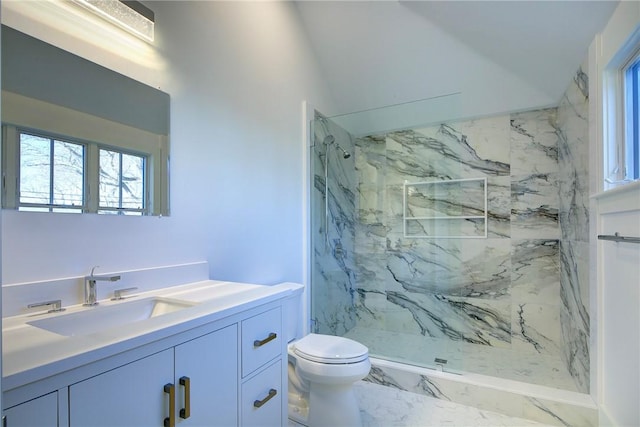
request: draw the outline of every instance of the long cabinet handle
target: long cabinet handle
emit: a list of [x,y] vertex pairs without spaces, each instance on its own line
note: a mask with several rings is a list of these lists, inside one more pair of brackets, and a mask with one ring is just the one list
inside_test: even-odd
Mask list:
[[277,338],[277,334],[275,333],[270,333],[267,338],[266,338],[262,340],[255,340],[254,343],[254,347],[259,347],[264,345],[273,340]]
[[190,417],[190,377],[184,376],[179,379],[179,384],[184,387],[184,408],[180,409],[180,418],[187,419]]
[[253,404],[254,407],[259,408],[265,404],[271,399],[275,396],[277,395],[277,390],[273,389],[270,389],[267,396],[264,399],[260,400],[255,400]]
[[169,383],[164,386],[164,392],[169,394],[169,417],[164,419],[164,427],[175,427],[175,385],[170,383]]

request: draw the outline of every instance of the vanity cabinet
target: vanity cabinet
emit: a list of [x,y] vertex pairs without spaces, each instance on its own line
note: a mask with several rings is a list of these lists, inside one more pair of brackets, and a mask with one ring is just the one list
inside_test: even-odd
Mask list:
[[31,400],[4,410],[5,422],[6,427],[58,427],[58,416],[57,411],[58,407],[57,392],[53,392],[48,394]]
[[32,427],[66,426],[75,427],[109,426],[146,427],[252,426],[273,427],[286,425],[287,366],[286,343],[282,336],[283,326],[281,299],[245,311],[237,310],[230,315],[211,322],[202,322],[190,328],[184,328],[156,340],[148,340],[141,345],[135,337],[132,344],[117,343],[122,350],[27,384],[3,392],[7,427],[27,426]]
[[69,388],[69,418],[71,427],[110,426],[120,425],[145,427],[150,426],[237,426],[237,325],[232,325],[187,342],[72,385]]

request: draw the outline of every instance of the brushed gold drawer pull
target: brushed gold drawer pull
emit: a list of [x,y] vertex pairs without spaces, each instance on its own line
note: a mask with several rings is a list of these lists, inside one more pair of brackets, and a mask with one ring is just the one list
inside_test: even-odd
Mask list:
[[164,386],[164,392],[169,394],[169,417],[164,419],[164,427],[175,427],[175,388],[174,384],[169,383]]
[[254,347],[260,347],[277,338],[277,334],[275,333],[270,333],[267,338],[266,338],[262,340],[255,340],[254,343]]
[[259,408],[262,406],[275,396],[277,395],[277,390],[273,389],[270,389],[268,394],[264,399],[260,400],[255,400],[253,404],[254,407]]
[[190,378],[185,376],[184,376],[179,379],[180,386],[181,384],[184,388],[184,400],[185,398],[184,408],[180,409],[180,418],[184,419],[188,419],[190,416]]

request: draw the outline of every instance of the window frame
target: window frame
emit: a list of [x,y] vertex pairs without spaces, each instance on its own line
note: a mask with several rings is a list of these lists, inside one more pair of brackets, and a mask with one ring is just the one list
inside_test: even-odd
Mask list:
[[[610,189],[639,180],[640,174],[638,163],[640,132],[640,97],[632,92],[640,87],[640,78],[636,75],[634,79],[629,79],[634,70],[640,72],[640,32],[636,31],[612,58],[608,65],[603,70],[603,127],[602,131],[603,139],[602,151],[603,155],[603,182],[604,190]],[[629,118],[629,112],[634,113],[636,117]]]
[[[3,170],[2,191],[2,207],[24,212],[29,211],[46,212],[37,208],[48,209],[48,212],[85,213],[92,213],[109,214],[105,211],[112,211],[120,215],[150,215],[152,203],[150,187],[152,172],[150,165],[152,161],[152,153],[146,153],[134,150],[130,150],[90,141],[83,141],[70,137],[40,130],[5,124],[2,128]],[[20,198],[20,134],[27,134],[49,139],[77,144],[84,146],[83,177],[83,202],[79,212],[72,211],[70,207],[51,204],[41,204],[21,203]],[[112,209],[99,207],[99,156],[100,148],[122,154],[135,155],[144,159],[143,181],[143,208],[118,208]]]
[[[169,136],[151,132],[106,119],[7,91],[2,89],[2,208],[16,210],[17,178],[16,172],[19,158],[17,129],[75,142],[87,143],[86,155],[88,159],[85,173],[97,177],[99,167],[98,146],[128,154],[141,155],[146,157],[146,180],[145,184],[146,202],[144,216],[169,216]],[[98,184],[95,180],[85,187],[86,207],[82,213],[98,213]]]
[[[96,181],[97,195],[96,199],[97,205],[97,212],[101,214],[110,214],[114,213],[128,215],[148,215],[148,207],[150,203],[149,184],[150,169],[149,164],[149,156],[143,153],[135,152],[131,150],[124,150],[119,148],[115,148],[104,145],[98,144],[97,150],[98,156],[98,166],[100,161],[100,150],[104,150],[118,153],[120,156],[120,164],[119,179],[122,180],[122,155],[130,155],[143,158],[143,197],[142,208],[124,208],[121,206],[122,202],[122,194],[120,194],[119,201],[120,206],[116,208],[110,207],[105,207],[100,205],[100,190],[99,173]],[[119,188],[122,193],[122,184],[120,181]]]
[[[18,210],[23,211],[42,211],[46,209],[50,212],[59,212],[76,213],[85,211],[86,199],[87,178],[86,174],[87,152],[87,144],[82,142],[73,140],[70,138],[63,138],[52,135],[48,135],[38,131],[33,131],[22,129],[16,129],[18,158],[16,173],[17,179],[16,205]],[[50,203],[27,203],[21,201],[21,187],[20,183],[21,171],[21,157],[22,151],[21,142],[21,135],[28,135],[49,140],[50,147],[50,154],[53,155],[54,145],[56,141],[77,145],[82,147],[83,153],[82,170],[83,174],[82,179],[82,203],[79,205],[68,205],[56,204],[52,201],[54,194],[53,188],[54,184],[53,179],[49,185],[49,197]],[[54,166],[54,162],[51,161],[53,157],[51,155],[49,164],[50,174]]]
[[623,175],[626,180],[632,181],[640,179],[639,167],[640,129],[640,46],[639,48],[622,70],[624,78],[624,89],[625,105],[623,115],[625,124],[624,145],[622,156],[622,161],[625,169]]

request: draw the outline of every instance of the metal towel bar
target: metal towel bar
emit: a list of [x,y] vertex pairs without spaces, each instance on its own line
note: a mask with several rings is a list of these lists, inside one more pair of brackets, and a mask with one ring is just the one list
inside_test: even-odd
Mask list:
[[599,235],[596,237],[600,240],[608,240],[617,242],[636,243],[640,243],[640,237],[630,237],[620,236],[618,232],[617,232],[613,234],[615,235]]

